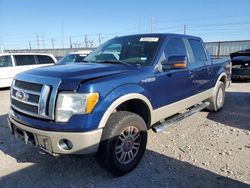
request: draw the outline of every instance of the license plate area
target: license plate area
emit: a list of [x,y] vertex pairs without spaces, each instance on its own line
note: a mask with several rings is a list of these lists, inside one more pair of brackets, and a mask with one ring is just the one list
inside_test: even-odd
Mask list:
[[17,127],[12,125],[12,130],[15,136],[22,140],[25,144],[31,143],[29,144],[37,145],[37,141],[35,135],[29,132],[23,130]]
[[52,150],[51,141],[49,137],[44,136],[36,134],[30,133],[32,132],[25,131],[19,128],[12,124],[11,127],[13,134],[20,139],[26,144],[31,144],[42,148],[47,151],[52,152]]

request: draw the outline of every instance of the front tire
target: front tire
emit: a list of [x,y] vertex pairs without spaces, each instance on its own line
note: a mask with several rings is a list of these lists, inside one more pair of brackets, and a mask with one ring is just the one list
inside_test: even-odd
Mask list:
[[98,162],[113,174],[117,176],[123,175],[129,172],[135,168],[139,163],[145,151],[147,142],[147,129],[146,125],[144,121],[141,117],[136,114],[130,112],[124,111],[118,111],[120,112],[113,113],[109,119],[104,129],[101,142],[97,154],[97,158]]
[[225,99],[225,85],[224,83],[220,81],[217,86],[216,88],[215,95],[211,97],[208,101],[210,102],[210,105],[206,108],[210,111],[214,112],[218,111],[223,107]]

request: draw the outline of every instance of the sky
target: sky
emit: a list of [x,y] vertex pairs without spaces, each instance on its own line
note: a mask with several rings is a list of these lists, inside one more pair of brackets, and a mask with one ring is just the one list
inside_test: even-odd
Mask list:
[[85,46],[85,38],[88,42],[88,46],[95,46],[113,37],[124,35],[142,33],[184,33],[184,28],[186,25],[186,34],[200,36],[205,41],[221,41],[250,40],[250,0],[187,0],[126,0],[122,1],[116,0],[111,0],[107,1],[101,0],[22,0],[0,0],[0,48],[5,49],[40,48],[51,48],[70,47],[70,40],[72,46]]

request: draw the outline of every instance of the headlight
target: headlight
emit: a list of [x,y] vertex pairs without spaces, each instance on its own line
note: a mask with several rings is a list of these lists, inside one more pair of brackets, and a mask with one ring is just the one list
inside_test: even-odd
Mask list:
[[59,93],[57,100],[56,111],[56,121],[59,122],[67,122],[73,114],[86,114],[91,113],[93,109],[97,103],[99,99],[99,94],[97,93],[84,94],[76,93]]

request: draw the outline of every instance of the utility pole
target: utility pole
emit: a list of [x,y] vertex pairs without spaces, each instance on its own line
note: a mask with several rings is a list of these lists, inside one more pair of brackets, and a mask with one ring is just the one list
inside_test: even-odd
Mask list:
[[52,48],[54,49],[54,43],[55,39],[52,38],[51,40],[52,44]]
[[183,28],[184,32],[184,35],[186,35],[186,25],[185,23]]
[[37,33],[37,47],[39,50],[39,35]]
[[62,21],[62,32],[61,30],[62,34],[61,32],[62,36],[62,48],[64,48],[64,23]]
[[88,42],[87,35],[85,35],[85,48],[88,48]]
[[69,38],[70,40],[70,47],[72,50],[72,44],[71,37]]
[[150,30],[152,34],[154,31],[154,19],[151,15],[150,22]]
[[42,35],[42,37],[43,49],[45,48],[44,41],[44,35]]
[[101,34],[99,32],[98,36],[98,40],[100,46],[101,44]]
[[31,51],[31,42],[29,40],[29,48]]

